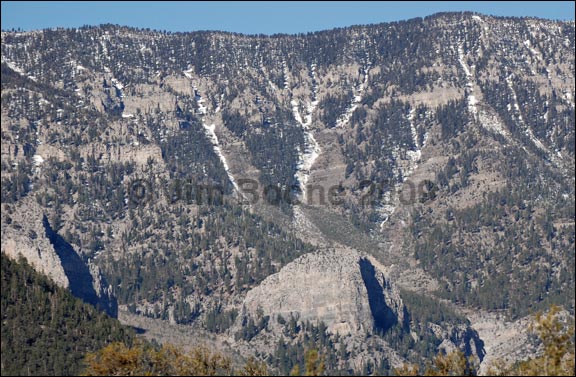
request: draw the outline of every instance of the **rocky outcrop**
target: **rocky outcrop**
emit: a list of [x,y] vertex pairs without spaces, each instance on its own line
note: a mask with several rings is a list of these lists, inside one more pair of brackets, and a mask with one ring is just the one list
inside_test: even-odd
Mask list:
[[[384,337],[372,335],[388,333],[391,328],[411,335],[417,341],[416,329],[424,328],[426,332],[435,336],[440,342],[439,349],[448,352],[458,349],[481,362],[485,354],[484,345],[477,333],[466,320],[436,323],[417,323],[404,303],[397,287],[391,280],[387,269],[371,257],[352,249],[326,249],[305,255],[288,264],[277,273],[270,276],[247,294],[232,333],[241,329],[242,323],[251,317],[256,323],[261,318],[268,317],[262,339],[274,334],[284,334],[285,330],[279,317],[286,319],[293,317],[299,322],[324,323],[328,332],[342,336],[349,350],[353,349],[357,356],[349,361],[358,368],[368,360],[375,361],[385,357],[393,366],[400,366],[406,361]],[[364,352],[362,347],[368,337],[379,345],[380,353]],[[260,352],[266,352],[266,341],[258,341],[252,345],[261,344]]]
[[1,242],[2,252],[13,259],[24,257],[35,269],[51,278],[55,283],[64,288],[68,288],[72,294],[111,316],[116,318],[118,311],[118,305],[110,287],[102,275],[98,266],[89,261],[85,262],[71,245],[61,236],[53,230],[47,217],[33,200],[25,197],[20,204],[19,209],[2,217],[2,234]]
[[117,317],[117,303],[111,293],[111,289],[101,274],[99,268],[90,262],[86,263],[75,250],[72,245],[56,232],[52,228],[45,214],[42,221],[46,235],[53,247],[53,249],[60,259],[62,267],[70,283],[69,288],[72,293],[77,297],[114,317]]
[[342,334],[353,334],[369,332],[375,329],[387,329],[397,323],[403,321],[404,307],[397,290],[389,281],[382,271],[378,269],[366,258],[356,251],[347,249],[322,250],[321,251],[305,255],[287,265],[277,273],[268,277],[257,287],[249,291],[244,302],[244,313],[255,315],[259,309],[265,314],[275,318],[279,315],[283,317],[298,316],[300,320],[324,322],[327,326],[329,332]]
[[55,252],[53,247],[49,240],[46,236],[42,222],[42,212],[38,205],[31,199],[25,198],[22,203],[26,210],[19,211],[15,211],[11,213],[2,213],[1,251],[11,258],[17,260],[22,256],[26,259],[28,263],[34,267],[36,271],[40,272],[51,278],[56,284],[64,288],[69,288],[69,280],[62,266],[60,258]]
[[93,280],[92,285],[98,298],[96,305],[98,309],[105,312],[109,315],[115,318],[118,316],[118,304],[116,298],[113,293],[112,286],[107,281],[98,266],[90,259],[87,264],[90,274]]
[[428,323],[427,326],[431,333],[432,333],[439,339],[443,339],[442,343],[437,347],[441,350],[448,354],[449,353],[460,349],[466,356],[472,356],[476,358],[476,362],[480,363],[484,358],[486,353],[484,347],[484,343],[480,338],[477,332],[468,324],[446,325],[443,327],[432,323]]
[[524,360],[536,356],[538,347],[535,341],[535,337],[531,336],[529,331],[530,325],[534,320],[533,316],[528,316],[512,321],[508,321],[505,317],[495,313],[487,313],[482,311],[470,312],[466,313],[471,322],[471,325],[480,336],[485,344],[485,356],[480,366],[480,375],[486,375],[490,367],[497,363],[511,364],[520,360]]

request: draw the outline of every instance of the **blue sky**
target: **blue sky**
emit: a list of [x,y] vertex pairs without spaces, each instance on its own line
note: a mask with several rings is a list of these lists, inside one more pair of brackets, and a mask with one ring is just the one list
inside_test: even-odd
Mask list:
[[45,2],[23,1],[1,1],[1,26],[3,30],[20,27],[24,30],[30,30],[55,27],[75,27],[108,23],[170,31],[217,30],[254,34],[294,33],[315,31],[346,26],[394,21],[430,15],[437,12],[466,10],[501,16],[530,16],[553,19],[574,20],[575,7],[572,1],[524,2],[502,1],[454,1],[376,2],[370,1],[340,2],[300,1],[256,2],[252,1],[216,2],[199,1],[189,2],[79,2],[49,1]]

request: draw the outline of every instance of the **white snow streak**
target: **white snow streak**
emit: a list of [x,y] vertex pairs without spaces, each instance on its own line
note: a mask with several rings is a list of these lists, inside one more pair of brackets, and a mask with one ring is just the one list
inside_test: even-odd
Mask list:
[[282,65],[284,80],[284,90],[290,89],[289,88],[289,71],[285,60],[284,62],[283,60]]
[[542,60],[542,56],[540,52],[538,51],[533,47],[532,46],[530,40],[525,40],[523,43],[534,56],[540,61]]
[[207,108],[204,104],[204,99],[199,94],[198,90],[196,86],[194,86],[193,89],[195,94],[195,98],[198,106],[198,113],[201,115],[206,115],[207,113]]
[[234,187],[236,191],[240,193],[240,190],[234,178],[231,173],[225,157],[222,153],[219,142],[218,138],[215,132],[215,124],[208,125],[202,121],[202,126],[204,127],[206,134],[213,146],[214,151],[219,158],[228,176],[230,181]]
[[364,91],[367,85],[368,81],[368,75],[369,67],[365,69],[365,73],[363,81],[359,85],[355,92],[355,94],[349,106],[344,114],[337,119],[336,123],[336,127],[344,127],[349,121],[353,113],[357,109],[358,105],[362,100]]
[[26,72],[21,68],[14,63],[10,61],[2,59],[2,62],[8,64],[6,65],[14,71],[22,75],[26,75]]
[[[421,159],[421,147],[423,147],[426,141],[426,136],[422,146],[419,146],[417,130],[414,121],[415,109],[411,109],[408,114],[407,117],[410,123],[411,133],[415,147],[415,150],[409,150],[405,153],[408,158],[407,166],[403,169],[399,166],[394,169],[394,175],[397,176],[401,174],[405,182],[412,174],[416,170]],[[390,190],[384,193],[382,202],[377,210],[383,220],[380,222],[380,229],[384,230],[384,225],[389,219],[394,212],[396,208],[395,204],[393,203],[392,192],[394,189],[396,194],[402,190],[402,183],[398,183]],[[392,152],[396,161],[399,161],[399,149]]]
[[45,160],[44,159],[41,155],[36,154],[33,156],[34,164],[37,167],[43,164]]
[[479,110],[479,121],[481,125],[487,130],[491,132],[499,134],[503,136],[508,139],[510,139],[510,136],[508,132],[504,127],[501,122],[496,115],[490,114],[483,110]]
[[45,161],[43,157],[41,155],[35,154],[33,157],[34,170],[35,174],[37,174],[41,172],[41,166]]
[[475,96],[471,94],[474,90],[473,76],[465,58],[463,47],[459,45],[458,49],[459,61],[466,75],[467,79],[466,87],[469,92],[468,97],[468,109],[474,116],[476,120],[478,117],[478,108],[477,106],[478,102]]
[[416,169],[419,162],[421,158],[421,150],[418,141],[418,136],[416,128],[414,122],[414,117],[415,109],[411,109],[407,117],[410,122],[411,133],[415,147],[416,148],[414,151],[410,150],[406,152],[410,160],[410,165],[406,175],[405,173],[405,178],[412,174],[412,172]]
[[464,70],[467,77],[471,77],[472,75],[466,62],[464,53],[462,45],[458,47],[459,61],[461,65]]
[[[307,185],[310,175],[310,171],[314,163],[321,153],[321,149],[312,132],[310,129],[313,113],[317,106],[316,93],[317,87],[313,86],[313,100],[309,102],[306,108],[306,113],[303,120],[299,110],[299,103],[295,100],[291,101],[294,119],[300,124],[304,132],[305,145],[304,146],[304,151],[298,150],[299,159],[295,176],[298,182],[302,196],[302,202],[306,204],[307,196]],[[311,69],[313,82],[316,82],[315,65],[312,65]]]
[[[525,128],[525,134],[532,142],[535,146],[541,150],[546,153],[549,158],[556,166],[561,167],[562,165],[562,157],[560,153],[554,154],[533,134],[532,130],[528,124],[524,120],[519,106],[517,97],[516,93],[512,84],[511,76],[506,77],[506,81],[512,93],[513,101],[514,101],[513,106],[516,111],[516,115],[519,121]],[[567,171],[564,166],[564,173],[567,174]],[[511,110],[510,105],[507,109]]]
[[20,67],[13,62],[6,60],[3,58],[1,59],[2,63],[6,63],[6,65],[14,71],[24,76],[25,76],[33,81],[37,81],[36,77],[29,75]]
[[517,116],[518,120],[521,124],[525,126],[525,133],[533,143],[537,147],[547,153],[549,152],[542,142],[535,137],[531,129],[525,122],[521,113],[516,93],[512,84],[511,77],[507,75],[506,81],[512,93],[513,101],[513,106]]
[[120,91],[120,97],[123,98],[123,92],[122,92],[125,86],[118,80],[116,78],[112,78],[111,81],[113,86]]
[[[466,61],[464,53],[463,46],[458,46],[459,62],[467,77],[466,87],[468,94],[467,101],[468,99],[468,109],[473,114],[475,119],[479,121],[480,125],[491,132],[497,133],[507,138],[511,137],[510,136],[497,117],[486,113],[488,112],[477,104],[481,103],[473,93],[475,89],[475,80],[471,70]],[[483,20],[477,16],[473,16],[474,19],[483,22]]]
[[[220,145],[219,140],[215,132],[215,124],[207,125],[204,120],[204,117],[202,117],[202,125],[208,138],[213,146],[213,150],[220,160],[227,175],[230,181],[238,193],[243,196],[238,185],[230,171],[226,158],[222,152]],[[207,109],[203,104],[203,99],[198,93],[197,89],[194,85],[195,97],[199,108],[198,111],[200,115],[206,115]]]
[[183,71],[183,73],[187,78],[192,79],[192,75],[191,74],[194,70],[195,69],[191,68],[190,69]]
[[574,99],[572,97],[571,93],[569,91],[565,91],[564,94],[564,98],[571,107],[574,108],[575,106]]

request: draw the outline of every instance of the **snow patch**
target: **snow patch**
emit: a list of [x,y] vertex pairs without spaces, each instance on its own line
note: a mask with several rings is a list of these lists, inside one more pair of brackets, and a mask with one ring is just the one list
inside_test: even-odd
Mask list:
[[[302,197],[302,202],[306,204],[307,196],[307,183],[310,177],[310,171],[316,160],[319,156],[321,152],[321,148],[310,129],[313,114],[319,102],[316,99],[316,93],[317,87],[313,86],[312,99],[306,107],[306,113],[303,120],[299,110],[299,104],[296,100],[292,100],[291,102],[294,118],[302,128],[304,132],[304,150],[298,150],[298,154],[299,158],[296,170],[295,177],[298,181],[299,186]],[[313,84],[316,82],[315,65],[312,65],[311,70]]]
[[[220,145],[219,140],[215,132],[215,124],[207,125],[202,117],[202,125],[208,138],[213,146],[213,150],[220,160],[227,175],[234,188],[238,193],[242,195],[242,193],[236,181],[230,171],[226,158],[222,152]],[[200,114],[205,115],[207,111],[206,107],[202,104],[203,100],[195,86],[194,88],[196,100],[199,106],[199,110]]]
[[192,79],[192,75],[191,74],[194,70],[195,69],[191,68],[190,69],[183,71],[183,73],[187,78]]
[[121,91],[124,89],[124,85],[121,82],[114,78],[112,78],[111,81],[114,87]]
[[297,122],[302,125],[303,122],[299,112],[299,106],[298,101],[294,100],[291,100],[291,102],[293,114],[294,117]]
[[14,63],[10,61],[2,59],[3,64],[4,63],[10,68],[14,71],[22,75],[26,75],[26,72],[21,68]]
[[[506,81],[510,90],[511,90],[513,101],[513,106],[515,111],[512,115],[517,117],[519,123],[525,127],[525,134],[532,142],[535,146],[547,154],[552,162],[554,162],[558,166],[560,165],[560,161],[559,161],[557,156],[550,152],[546,146],[533,134],[532,130],[528,124],[524,121],[519,105],[516,93],[514,88],[512,82],[511,76],[507,76]],[[508,111],[512,110],[510,106],[508,106]]]
[[304,150],[298,150],[299,159],[295,176],[298,181],[302,195],[302,201],[306,203],[307,197],[306,187],[310,176],[310,170],[321,153],[321,149],[309,127],[311,126],[312,114],[317,104],[317,101],[312,101],[307,107],[307,113],[305,116],[306,121],[303,121],[298,110],[298,106],[293,106],[294,117],[301,126],[304,132]]
[[473,76],[471,70],[466,61],[463,48],[462,46],[459,46],[458,49],[459,62],[466,75],[467,79],[466,86],[469,92],[467,97],[468,103],[468,109],[474,116],[476,120],[478,117],[478,106],[477,108],[478,101],[475,96],[470,93],[474,91],[474,87]]
[[410,166],[409,173],[405,175],[406,178],[415,170],[421,158],[421,150],[418,141],[418,134],[414,122],[414,117],[415,109],[411,109],[407,117],[410,123],[411,133],[414,145],[416,149],[413,151],[408,151],[407,154],[411,162]]
[[289,71],[285,60],[284,62],[283,60],[282,65],[283,74],[284,82],[284,90],[288,90],[289,88]]
[[481,110],[479,113],[479,122],[482,127],[491,132],[504,136],[506,139],[510,139],[510,136],[508,132],[500,121],[496,115],[489,114],[487,111]]
[[215,132],[215,124],[208,125],[202,121],[202,126],[204,127],[206,135],[211,142],[213,146],[214,151],[219,158],[227,174],[230,181],[234,187],[236,191],[240,193],[240,190],[234,178],[231,173],[226,159],[221,150],[218,138]]
[[575,106],[574,99],[573,100],[572,95],[569,91],[565,91],[564,93],[564,97],[565,99],[572,108],[576,107]]
[[523,43],[525,47],[527,47],[530,52],[537,58],[537,60],[541,61],[542,59],[541,53],[538,51],[533,47],[532,46],[530,40],[525,40]]
[[33,157],[34,165],[37,167],[43,164],[45,160],[44,159],[41,155],[35,154]]
[[201,115],[206,115],[207,113],[207,108],[204,104],[204,100],[201,95],[200,95],[196,86],[193,87],[193,88],[195,95],[196,100],[198,107],[198,113]]
[[391,216],[395,211],[396,207],[391,205],[383,205],[380,209],[381,214],[382,212],[383,221],[381,221],[380,226],[381,230],[385,229],[384,228],[385,223],[388,221]]
[[218,113],[221,109],[221,105],[219,104],[223,103],[223,100],[225,95],[223,92],[220,97],[220,101],[217,104],[217,106],[215,110],[213,111],[216,113]]
[[469,69],[468,65],[465,60],[465,58],[464,51],[462,46],[459,46],[458,49],[459,61],[467,77],[471,77],[472,75]]
[[45,161],[43,157],[41,155],[35,154],[32,159],[33,161],[34,168],[34,172],[35,174],[39,174],[41,171],[41,166],[44,162]]
[[343,127],[348,124],[349,120],[356,109],[361,102],[363,98],[363,92],[367,86],[368,80],[368,75],[369,67],[365,69],[365,73],[363,81],[359,85],[357,89],[356,87],[355,94],[351,102],[344,114],[339,117],[336,122],[336,127]]
[[[414,121],[415,109],[411,109],[405,118],[409,119],[411,132],[415,149],[406,151],[407,163],[404,167],[396,166],[394,169],[394,176],[402,175],[404,182],[410,177],[417,168],[421,160],[421,149],[425,144],[427,139],[426,135],[423,142],[423,145],[419,145],[418,140],[418,133]],[[392,193],[399,193],[402,188],[402,183],[398,183],[383,193],[383,198],[381,203],[376,209],[376,211],[380,216],[381,221],[380,226],[380,230],[383,230],[385,224],[393,214],[395,211],[396,207]],[[400,151],[398,147],[391,153],[396,161],[400,161]]]

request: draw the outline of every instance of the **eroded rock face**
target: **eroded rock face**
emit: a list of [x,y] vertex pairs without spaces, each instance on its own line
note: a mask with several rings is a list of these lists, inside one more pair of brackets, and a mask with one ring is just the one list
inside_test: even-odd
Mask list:
[[100,269],[91,259],[87,264],[92,280],[92,286],[97,296],[96,307],[100,310],[115,318],[118,316],[118,303],[113,293],[112,286],[107,282]]
[[[32,200],[28,199],[23,199],[23,205],[27,210],[13,212],[5,216],[3,212],[1,242],[1,251],[11,258],[17,260],[22,256],[38,271],[48,276],[58,285],[64,288],[69,288],[69,280],[63,268],[60,260],[48,238],[46,237],[42,221],[42,212],[38,205]],[[5,222],[9,223],[17,226],[4,226]]]
[[52,229],[49,221],[40,208],[33,200],[25,199],[19,204],[21,208],[2,221],[9,222],[18,226],[2,227],[2,236],[1,240],[2,252],[11,258],[17,260],[22,256],[38,271],[48,276],[58,285],[71,291],[73,295],[116,318],[118,311],[118,305],[110,287],[95,264],[83,260],[76,250],[65,239]]
[[260,307],[264,314],[276,318],[279,314],[283,317],[298,316],[300,320],[324,322],[331,333],[353,334],[380,329],[385,330],[404,319],[404,307],[397,289],[387,279],[385,275],[366,258],[356,251],[343,249],[321,251],[305,255],[287,265],[277,273],[270,276],[247,294],[244,305],[247,314],[255,314]]

